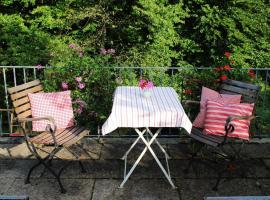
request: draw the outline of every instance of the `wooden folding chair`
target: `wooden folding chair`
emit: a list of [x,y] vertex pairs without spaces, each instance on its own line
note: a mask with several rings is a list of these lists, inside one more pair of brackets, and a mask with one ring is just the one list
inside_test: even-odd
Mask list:
[[[32,171],[40,165],[43,165],[50,172],[54,175],[58,182],[62,193],[65,193],[66,191],[61,183],[60,176],[63,170],[67,165],[61,168],[57,174],[52,168],[51,165],[52,160],[57,157],[56,154],[63,148],[69,151],[79,162],[82,172],[86,172],[80,160],[78,155],[69,148],[75,144],[90,132],[83,127],[79,127],[77,126],[68,128],[64,130],[57,130],[55,124],[53,117],[32,118],[31,107],[30,102],[28,97],[28,93],[36,93],[43,92],[43,87],[39,80],[36,80],[20,85],[14,87],[8,88],[8,92],[10,96],[15,112],[16,116],[16,121],[18,122],[20,130],[21,130],[25,138],[26,143],[29,150],[37,159],[38,163],[31,167],[25,180],[26,184],[30,182],[30,178]],[[39,121],[41,120],[48,120],[52,124],[54,124],[54,127],[48,126],[48,130],[38,134],[36,136],[30,137],[32,132],[30,126],[29,128],[29,123],[35,121]],[[53,147],[52,151],[48,152],[48,151],[41,148],[48,145]],[[40,155],[40,151],[47,154],[45,158]]]
[[[233,146],[234,139],[228,138],[228,135],[234,131],[234,126],[230,123],[234,120],[251,120],[257,117],[253,116],[231,116],[227,118],[226,123],[224,128],[225,132],[225,136],[221,136],[209,135],[203,134],[201,129],[193,127],[191,132],[192,133],[188,135],[201,145],[191,154],[191,158],[186,169],[183,172],[188,173],[190,167],[191,167],[195,157],[196,157],[203,147],[210,146],[218,151],[216,151],[214,153],[230,161],[240,158],[241,149],[242,149],[243,145],[239,146],[242,148],[237,149]],[[239,81],[231,80],[227,80],[223,81],[220,87],[220,94],[238,94],[242,95],[241,103],[256,103],[259,95],[260,87],[252,84],[246,83]],[[218,190],[218,186],[222,175],[225,171],[220,171],[218,178],[213,190]],[[229,156],[224,147],[227,143],[231,148],[233,153]],[[195,104],[199,105],[201,103],[197,101],[186,101],[182,104],[189,105]],[[242,144],[246,143],[242,139]]]

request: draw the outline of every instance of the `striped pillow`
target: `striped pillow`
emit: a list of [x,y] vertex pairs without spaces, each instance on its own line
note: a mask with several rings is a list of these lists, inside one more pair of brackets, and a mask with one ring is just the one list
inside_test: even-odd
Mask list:
[[[212,101],[208,101],[207,104],[206,117],[205,122],[205,126],[203,132],[206,134],[214,135],[223,136],[225,135],[225,131],[224,127],[228,116],[251,116],[253,111],[254,105],[255,104],[240,103],[242,104],[234,104],[226,105],[222,104]],[[249,140],[249,129],[250,121],[248,120],[234,120],[231,122],[234,126],[235,130],[230,134],[228,134],[228,137],[238,138],[246,140]]]
[[200,111],[193,123],[193,126],[199,128],[204,128],[204,124],[206,112],[206,109],[207,101],[213,101],[224,104],[232,104],[240,103],[241,97],[241,95],[235,95],[223,94],[219,94],[218,92],[208,88],[204,87],[202,87],[201,97],[200,104]]

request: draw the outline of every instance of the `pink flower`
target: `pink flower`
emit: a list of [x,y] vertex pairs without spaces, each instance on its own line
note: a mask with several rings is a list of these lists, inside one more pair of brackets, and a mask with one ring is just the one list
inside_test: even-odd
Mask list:
[[82,78],[80,77],[76,77],[75,79],[78,83],[82,81]]
[[71,44],[70,43],[69,48],[74,49],[75,48],[75,44]]
[[106,55],[107,53],[106,49],[104,48],[100,48],[100,54],[102,55]]
[[154,86],[153,82],[149,81],[148,80],[146,87],[148,89],[150,89],[154,87]]
[[82,100],[79,98],[73,103],[78,103],[81,108],[83,108],[87,106],[86,102]]
[[78,89],[82,89],[85,88],[85,83],[79,83],[78,87],[80,88]]
[[147,80],[141,79],[139,82],[139,86],[142,90],[143,89],[145,88],[147,84]]
[[81,114],[83,110],[82,107],[80,107],[76,109],[75,112],[75,113],[80,114]]
[[61,86],[63,90],[67,90],[69,86],[68,87],[68,83],[64,82],[62,82]]
[[113,48],[107,50],[108,55],[109,54],[115,54],[115,49],[111,49]]
[[36,65],[36,67],[39,71],[40,70],[44,68],[41,64],[37,64],[39,65]]
[[141,79],[139,82],[139,87],[142,89],[146,89],[144,88],[149,89],[150,89],[154,87],[154,86],[153,82],[147,80]]
[[79,57],[83,57],[83,52],[80,52],[79,55]]

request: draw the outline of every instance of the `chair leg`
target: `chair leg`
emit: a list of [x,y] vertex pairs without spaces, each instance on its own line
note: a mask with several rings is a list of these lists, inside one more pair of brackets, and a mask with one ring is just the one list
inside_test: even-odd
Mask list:
[[211,189],[214,191],[218,191],[218,187],[220,182],[222,178],[222,174],[225,172],[222,172],[218,174],[218,176],[215,186]]
[[39,161],[39,162],[32,166],[28,173],[28,174],[24,182],[25,182],[25,184],[31,183],[30,182],[30,178],[31,174],[35,168],[37,168],[40,164],[41,166],[41,161]]
[[58,184],[59,184],[61,193],[66,193],[66,191],[63,186],[60,179],[60,174],[62,173],[56,174],[51,168],[51,167],[42,160],[39,161],[54,175],[57,180]]
[[200,143],[199,142],[200,145],[198,149],[194,152],[191,154],[191,158],[190,158],[187,168],[186,168],[182,171],[186,174],[189,173],[189,170],[192,165],[194,161],[194,159],[201,150],[202,149],[204,145],[203,145]]

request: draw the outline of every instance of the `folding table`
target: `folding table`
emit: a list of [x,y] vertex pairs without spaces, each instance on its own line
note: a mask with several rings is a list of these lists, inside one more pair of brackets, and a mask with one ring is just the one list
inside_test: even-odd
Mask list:
[[[112,111],[109,117],[102,127],[102,134],[105,135],[120,127],[134,128],[139,137],[137,138],[126,152],[122,158],[125,162],[124,175],[124,179],[120,186],[122,188],[148,149],[152,155],[167,179],[173,188],[176,188],[171,178],[168,161],[170,157],[158,141],[157,138],[163,127],[180,127],[185,129],[189,133],[191,132],[192,124],[185,112],[180,102],[177,94],[172,87],[154,87],[151,91],[151,95],[148,97],[144,97],[142,89],[138,87],[126,86],[120,86],[115,89]],[[145,147],[129,171],[127,173],[127,156],[139,141],[140,139],[145,145]],[[166,159],[166,170],[150,146],[155,142],[164,154]],[[158,128],[154,134],[149,128]],[[145,137],[146,135],[151,138]],[[141,130],[138,128],[144,128]]]

